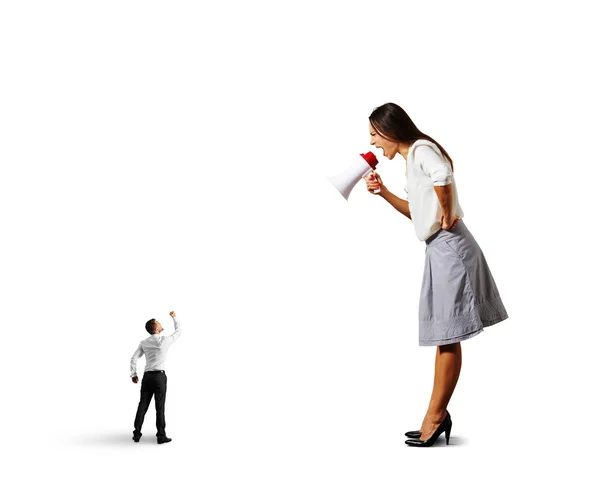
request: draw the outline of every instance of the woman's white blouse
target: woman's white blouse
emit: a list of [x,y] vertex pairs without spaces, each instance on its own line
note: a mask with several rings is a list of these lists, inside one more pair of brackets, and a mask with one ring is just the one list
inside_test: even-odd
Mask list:
[[417,140],[410,146],[407,157],[406,187],[405,187],[410,211],[416,234],[420,241],[424,241],[441,228],[442,209],[434,187],[452,184],[453,196],[452,213],[462,218],[463,212],[459,203],[456,184],[450,163],[443,155],[437,145],[427,140]]

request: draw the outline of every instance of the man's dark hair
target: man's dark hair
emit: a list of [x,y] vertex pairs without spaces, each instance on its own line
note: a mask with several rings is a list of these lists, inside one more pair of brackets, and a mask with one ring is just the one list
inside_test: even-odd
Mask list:
[[154,334],[155,330],[155,326],[156,320],[153,318],[146,322],[145,328],[149,334]]

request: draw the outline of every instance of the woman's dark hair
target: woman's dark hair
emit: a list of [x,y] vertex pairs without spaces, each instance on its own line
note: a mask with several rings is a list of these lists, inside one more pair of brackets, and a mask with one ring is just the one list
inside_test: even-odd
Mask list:
[[154,334],[155,328],[156,319],[152,319],[148,321],[147,320],[145,327],[148,333],[150,334]]
[[453,171],[454,171],[452,159],[443,147],[439,143],[429,136],[420,131],[404,110],[396,104],[392,103],[386,103],[374,109],[369,118],[372,127],[382,136],[390,140],[398,142],[411,144],[418,139],[423,139],[428,140],[435,144],[450,162]]

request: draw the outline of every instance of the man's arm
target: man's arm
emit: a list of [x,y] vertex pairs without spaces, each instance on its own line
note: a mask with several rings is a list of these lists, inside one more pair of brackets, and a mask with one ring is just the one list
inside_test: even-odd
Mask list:
[[174,311],[173,311],[169,313],[173,319],[174,323],[174,329],[175,329],[174,333],[166,338],[171,344],[180,337],[181,333],[180,323],[179,322]]
[[144,354],[143,349],[141,343],[140,344],[134,353],[131,359],[130,364],[131,377],[134,383],[137,383],[137,362],[143,355]]

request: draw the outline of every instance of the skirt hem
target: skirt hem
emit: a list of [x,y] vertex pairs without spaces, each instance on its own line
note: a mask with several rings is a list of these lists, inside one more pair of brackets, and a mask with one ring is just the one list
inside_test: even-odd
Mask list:
[[437,346],[451,344],[463,341],[471,338],[479,334],[484,331],[484,329],[500,322],[508,318],[508,314],[503,314],[492,320],[488,320],[484,325],[477,330],[463,334],[459,336],[453,338],[439,339],[435,339],[419,340],[419,346]]

